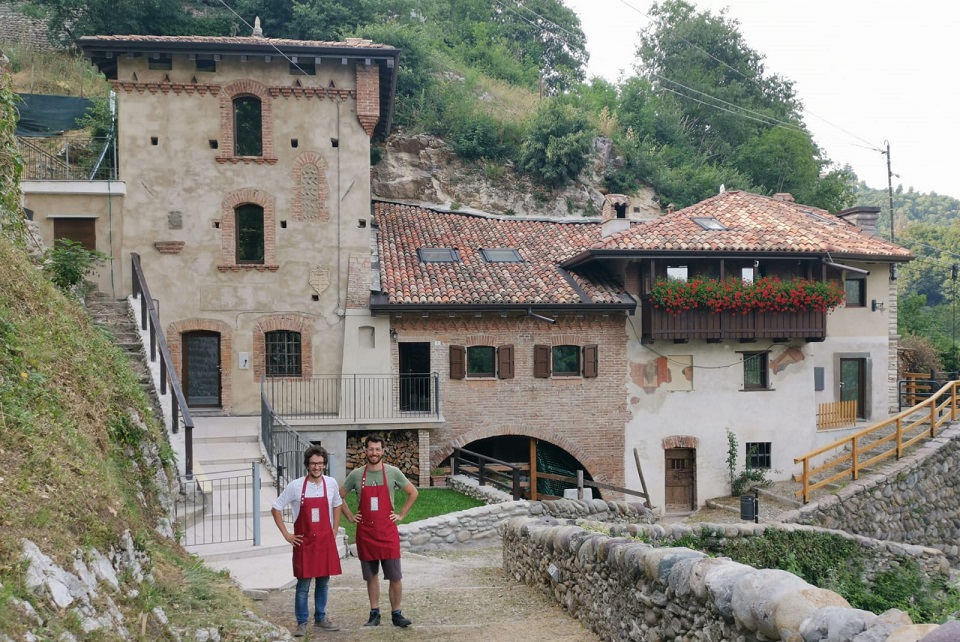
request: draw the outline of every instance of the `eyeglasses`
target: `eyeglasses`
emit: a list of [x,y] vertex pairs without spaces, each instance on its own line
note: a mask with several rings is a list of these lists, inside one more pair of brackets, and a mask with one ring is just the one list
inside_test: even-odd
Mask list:
[[323,461],[318,461],[320,462],[315,461],[311,461],[307,463],[309,467],[317,467],[317,466],[321,467],[325,466],[325,462]]

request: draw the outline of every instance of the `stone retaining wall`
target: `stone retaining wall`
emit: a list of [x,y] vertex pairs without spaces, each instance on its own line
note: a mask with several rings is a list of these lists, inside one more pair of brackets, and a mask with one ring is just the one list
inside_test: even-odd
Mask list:
[[621,502],[609,502],[602,500],[561,500],[534,502],[524,500],[518,501],[505,501],[435,517],[399,526],[401,549],[414,551],[439,550],[481,544],[491,541],[499,541],[499,525],[505,520],[516,517],[547,516],[557,519],[575,520],[585,518],[598,522],[621,524],[646,522],[651,523],[655,521],[655,516],[640,505]]
[[863,559],[865,579],[869,580],[878,574],[898,567],[906,560],[916,563],[929,578],[940,574],[950,574],[951,568],[949,561],[942,551],[933,548],[878,540],[866,537],[818,527],[795,524],[757,524],[750,522],[727,524],[715,524],[707,523],[693,524],[679,523],[665,527],[659,524],[611,524],[582,520],[577,523],[589,530],[608,534],[612,537],[634,537],[647,540],[657,546],[671,546],[673,542],[689,536],[699,536],[710,540],[709,552],[723,554],[725,545],[733,539],[759,537],[768,531],[794,532],[798,531],[837,536],[855,542],[867,552],[867,556]]
[[906,614],[892,609],[881,616],[853,608],[837,593],[813,586],[784,570],[760,570],[722,558],[712,558],[691,549],[657,547],[632,539],[604,535],[575,526],[559,526],[548,518],[514,517],[501,524],[504,567],[516,580],[539,587],[605,640],[725,640],[747,642],[766,640],[853,642],[908,642],[960,639],[960,622],[942,625],[914,625]]
[[956,463],[960,454],[960,426],[952,426],[935,438],[915,447],[911,453],[899,461],[885,467],[880,472],[851,483],[836,494],[781,516],[781,521],[812,525],[844,531],[876,539],[923,545],[943,551],[953,565],[960,563],[960,518],[960,490],[960,466]]

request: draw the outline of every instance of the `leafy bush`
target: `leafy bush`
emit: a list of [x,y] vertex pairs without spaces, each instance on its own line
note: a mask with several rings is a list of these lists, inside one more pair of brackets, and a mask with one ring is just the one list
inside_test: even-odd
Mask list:
[[586,165],[593,140],[593,129],[587,117],[576,108],[556,100],[549,100],[543,104],[524,136],[521,147],[519,163],[521,168],[531,173],[535,178],[552,187],[559,187],[576,178]]
[[109,257],[101,252],[87,250],[79,243],[66,239],[58,239],[53,247],[46,250],[44,254],[43,271],[58,288],[65,292],[69,292],[74,288],[82,283],[84,277],[91,273],[95,268],[105,262]]

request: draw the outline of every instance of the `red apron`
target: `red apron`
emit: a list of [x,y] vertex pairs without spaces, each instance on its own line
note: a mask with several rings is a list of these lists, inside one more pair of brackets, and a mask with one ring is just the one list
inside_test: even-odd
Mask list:
[[[366,468],[362,476],[358,510],[363,518],[357,525],[356,539],[358,558],[362,561],[400,559],[400,542],[397,524],[390,519],[390,515],[393,511],[390,489],[387,482],[385,464],[382,470],[383,485],[369,487],[365,486]],[[372,510],[375,504],[378,510]]]
[[342,573],[339,555],[331,525],[330,516],[325,479],[321,478],[323,486],[323,497],[306,497],[307,479],[305,478],[301,493],[299,514],[294,526],[294,535],[302,535],[301,545],[293,547],[293,573],[296,578],[301,579],[338,575]]

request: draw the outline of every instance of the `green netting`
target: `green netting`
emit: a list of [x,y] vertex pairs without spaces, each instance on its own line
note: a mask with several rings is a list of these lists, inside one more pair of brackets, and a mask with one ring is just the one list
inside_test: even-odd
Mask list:
[[[540,441],[537,445],[537,472],[567,476],[576,478],[577,471],[583,469],[582,465],[572,456],[562,449],[552,444]],[[562,497],[565,489],[576,488],[576,484],[544,479],[537,479],[537,493]],[[590,479],[586,472],[585,479]]]

